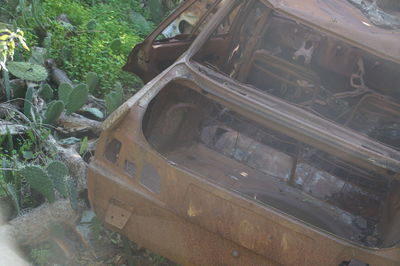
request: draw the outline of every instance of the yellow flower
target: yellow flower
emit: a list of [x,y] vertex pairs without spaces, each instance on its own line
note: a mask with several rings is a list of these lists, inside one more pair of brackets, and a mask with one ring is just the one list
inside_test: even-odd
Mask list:
[[23,48],[29,51],[29,47],[26,45],[23,31],[19,29],[17,29],[15,33],[7,29],[3,29],[1,30],[0,31],[0,70],[4,68],[5,69],[7,70],[5,65],[8,58],[12,59],[15,52],[16,42],[20,43]]

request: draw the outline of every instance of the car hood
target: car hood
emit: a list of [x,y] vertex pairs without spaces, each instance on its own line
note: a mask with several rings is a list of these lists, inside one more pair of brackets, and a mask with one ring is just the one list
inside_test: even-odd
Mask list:
[[392,61],[400,62],[400,30],[386,29],[375,25],[365,16],[361,10],[346,0],[304,0],[300,1],[296,0],[262,0],[265,4],[279,12],[295,18],[313,27],[319,28],[325,31],[341,37],[359,47],[367,50],[379,56]]

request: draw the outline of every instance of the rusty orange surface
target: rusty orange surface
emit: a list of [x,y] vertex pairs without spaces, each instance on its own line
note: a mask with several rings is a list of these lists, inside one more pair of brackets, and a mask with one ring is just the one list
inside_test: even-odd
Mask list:
[[144,43],[134,48],[124,69],[136,73],[149,83],[106,119],[88,174],[89,199],[98,217],[109,227],[127,236],[138,244],[183,265],[400,265],[400,196],[400,138],[399,91],[400,66],[399,31],[374,26],[357,8],[345,1],[250,0],[246,1],[212,1],[193,26],[193,32],[161,39],[156,39],[173,21],[184,19],[185,12],[201,1],[186,1],[149,36]]

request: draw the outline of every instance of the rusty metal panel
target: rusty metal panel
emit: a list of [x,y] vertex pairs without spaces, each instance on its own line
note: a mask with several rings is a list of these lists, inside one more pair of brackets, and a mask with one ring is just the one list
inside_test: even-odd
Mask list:
[[[360,11],[346,1],[322,1],[267,0],[263,1],[229,2],[218,12],[234,19],[231,24],[227,18],[215,16],[182,59],[147,85],[113,114],[106,122],[88,173],[89,198],[94,210],[107,226],[126,235],[132,240],[183,265],[375,265],[399,265],[400,261],[400,223],[399,192],[400,164],[398,92],[400,49],[398,45],[399,32],[371,25]],[[158,47],[161,53],[179,54],[190,45],[178,46],[167,43]],[[146,43],[134,51],[150,49]],[[221,24],[225,35],[218,35]],[[136,64],[145,63],[140,55]]]
[[[94,208],[100,217],[105,217],[111,198],[125,204],[132,204],[136,206],[123,232],[133,240],[177,262],[187,265],[202,265],[206,263],[213,265],[248,265],[254,263],[258,265],[273,265],[277,262],[288,265],[299,265],[299,261],[311,265],[339,264],[343,261],[349,261],[355,256],[359,259],[377,265],[397,265],[394,261],[396,251],[386,259],[379,254],[347,244],[329,235],[320,234],[308,229],[306,225],[287,220],[280,214],[265,211],[243,199],[238,198],[234,199],[215,185],[211,188],[208,182],[202,181],[186,171],[182,171],[155,154],[151,155],[151,150],[138,135],[132,139],[132,135],[121,130],[115,138],[134,141],[126,149],[136,151],[133,156],[140,154],[159,168],[164,180],[167,174],[170,184],[165,184],[162,194],[168,204],[157,199],[138,183],[144,163],[137,160],[137,175],[133,179],[108,171],[103,167],[108,167],[109,163],[102,163],[103,158],[99,153],[96,162],[92,162],[89,172],[89,195]],[[119,127],[135,124],[136,118],[142,112],[136,108]],[[123,144],[121,151],[120,162],[133,155],[126,152]],[[100,140],[99,147],[105,144],[104,140]],[[232,245],[220,240],[236,243]],[[249,170],[244,170],[247,174],[252,175]],[[284,254],[294,254],[292,258]],[[283,252],[283,248],[288,248],[286,253]],[[196,185],[189,185],[192,181]],[[134,209],[124,206],[128,210]],[[188,251],[187,244],[191,247]],[[299,201],[304,204],[308,202]]]
[[392,44],[400,41],[400,30],[389,30],[375,26],[362,14],[360,10],[347,1],[327,0],[322,1],[316,0],[306,0],[300,2],[296,0],[262,0],[270,5],[276,10],[297,18],[304,21],[308,24],[346,39],[350,42],[378,54],[383,57],[389,59],[400,62],[400,47]]
[[[243,208],[235,205],[195,186],[190,186],[186,193],[185,200],[187,212],[189,220],[218,234],[225,238],[237,243],[261,255],[263,255],[287,265],[292,265],[297,263],[300,265],[309,265],[310,263],[304,255],[304,247],[315,245],[314,240],[306,235],[295,232],[283,226],[268,220]],[[225,222],[230,220],[230,224]],[[290,252],[290,256],[285,255]]]

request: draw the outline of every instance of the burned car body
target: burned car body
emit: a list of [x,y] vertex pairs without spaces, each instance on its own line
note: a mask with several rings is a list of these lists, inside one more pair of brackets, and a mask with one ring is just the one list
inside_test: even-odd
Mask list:
[[[139,73],[146,81],[156,74],[156,67],[166,69],[107,119],[88,173],[89,198],[96,213],[110,227],[121,232],[134,241],[181,264],[198,265],[354,265],[362,262],[366,265],[399,265],[400,261],[400,174],[400,66],[400,32],[374,26],[362,12],[347,1],[289,0],[212,1],[203,18],[211,16],[212,20],[204,26],[194,26],[193,31],[203,27],[192,46],[169,68],[152,57],[151,50],[171,60],[173,48],[187,49],[195,33],[159,41],[154,38],[162,32],[162,27],[152,35],[151,45],[145,43],[134,49],[125,69]],[[186,1],[178,11],[185,10],[197,1]]]

